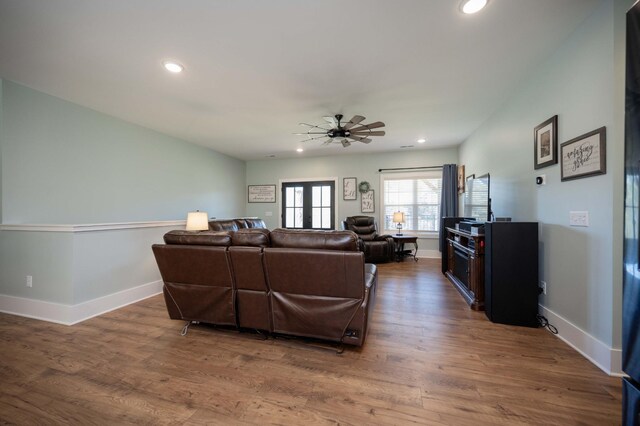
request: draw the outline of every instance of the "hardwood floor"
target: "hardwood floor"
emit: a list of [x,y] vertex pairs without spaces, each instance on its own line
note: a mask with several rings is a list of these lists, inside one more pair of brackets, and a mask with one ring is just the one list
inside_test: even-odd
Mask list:
[[0,313],[0,423],[31,424],[183,424],[411,424],[457,425],[578,424],[608,425],[621,423],[621,380],[607,376],[573,349],[543,329],[532,329],[499,325],[489,322],[482,312],[472,312],[439,271],[439,260],[424,259],[380,266],[377,301],[367,341],[362,349],[347,348],[342,355],[297,339],[258,340],[256,335],[200,326],[192,327],[186,337],[180,336],[181,322],[169,320],[160,295],[70,327]]

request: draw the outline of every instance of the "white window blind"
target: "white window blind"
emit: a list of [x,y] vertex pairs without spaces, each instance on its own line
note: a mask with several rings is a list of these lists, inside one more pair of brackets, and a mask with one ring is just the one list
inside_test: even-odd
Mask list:
[[417,173],[405,174],[386,174],[381,176],[383,191],[383,197],[382,201],[383,209],[383,225],[385,233],[391,233],[397,230],[397,226],[393,221],[393,213],[399,211],[405,214],[405,222],[402,227],[403,231],[412,231],[416,234],[423,233],[438,232],[439,228],[440,200],[441,195],[442,177],[441,171],[426,171]]

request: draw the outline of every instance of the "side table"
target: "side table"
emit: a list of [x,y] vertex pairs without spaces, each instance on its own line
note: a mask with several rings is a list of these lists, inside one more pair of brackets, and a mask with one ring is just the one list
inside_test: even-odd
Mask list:
[[[417,255],[418,247],[417,240],[417,236],[399,235],[395,234],[391,235],[396,245],[396,261],[400,261],[406,256],[413,256],[414,261],[418,262]],[[405,243],[412,243],[414,246],[413,255],[410,250],[405,250],[404,246]]]

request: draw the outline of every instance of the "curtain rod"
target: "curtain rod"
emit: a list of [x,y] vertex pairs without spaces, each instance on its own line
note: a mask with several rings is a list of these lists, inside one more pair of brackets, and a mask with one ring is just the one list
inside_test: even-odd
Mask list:
[[393,168],[379,169],[378,172],[389,171],[395,171],[410,170],[431,169],[441,169],[444,167],[441,165],[439,166],[429,166],[417,167],[397,168]]

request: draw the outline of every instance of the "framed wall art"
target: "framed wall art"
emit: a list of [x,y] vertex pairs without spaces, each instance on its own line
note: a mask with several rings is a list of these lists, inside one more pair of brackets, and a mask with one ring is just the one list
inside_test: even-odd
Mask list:
[[357,178],[353,177],[344,177],[343,180],[343,200],[357,200]]
[[361,213],[375,213],[375,207],[374,190],[370,190],[361,194]]
[[248,185],[248,203],[276,203],[276,185]]
[[602,174],[606,174],[606,127],[602,127],[563,143],[560,148],[560,152],[562,160],[561,165],[561,181],[565,181]]
[[556,115],[538,125],[534,130],[534,169],[538,169],[558,163],[558,157],[557,153],[558,149],[557,134],[558,120],[558,116]]
[[464,165],[460,165],[457,169],[457,180],[458,194],[461,194],[465,192],[465,167]]

